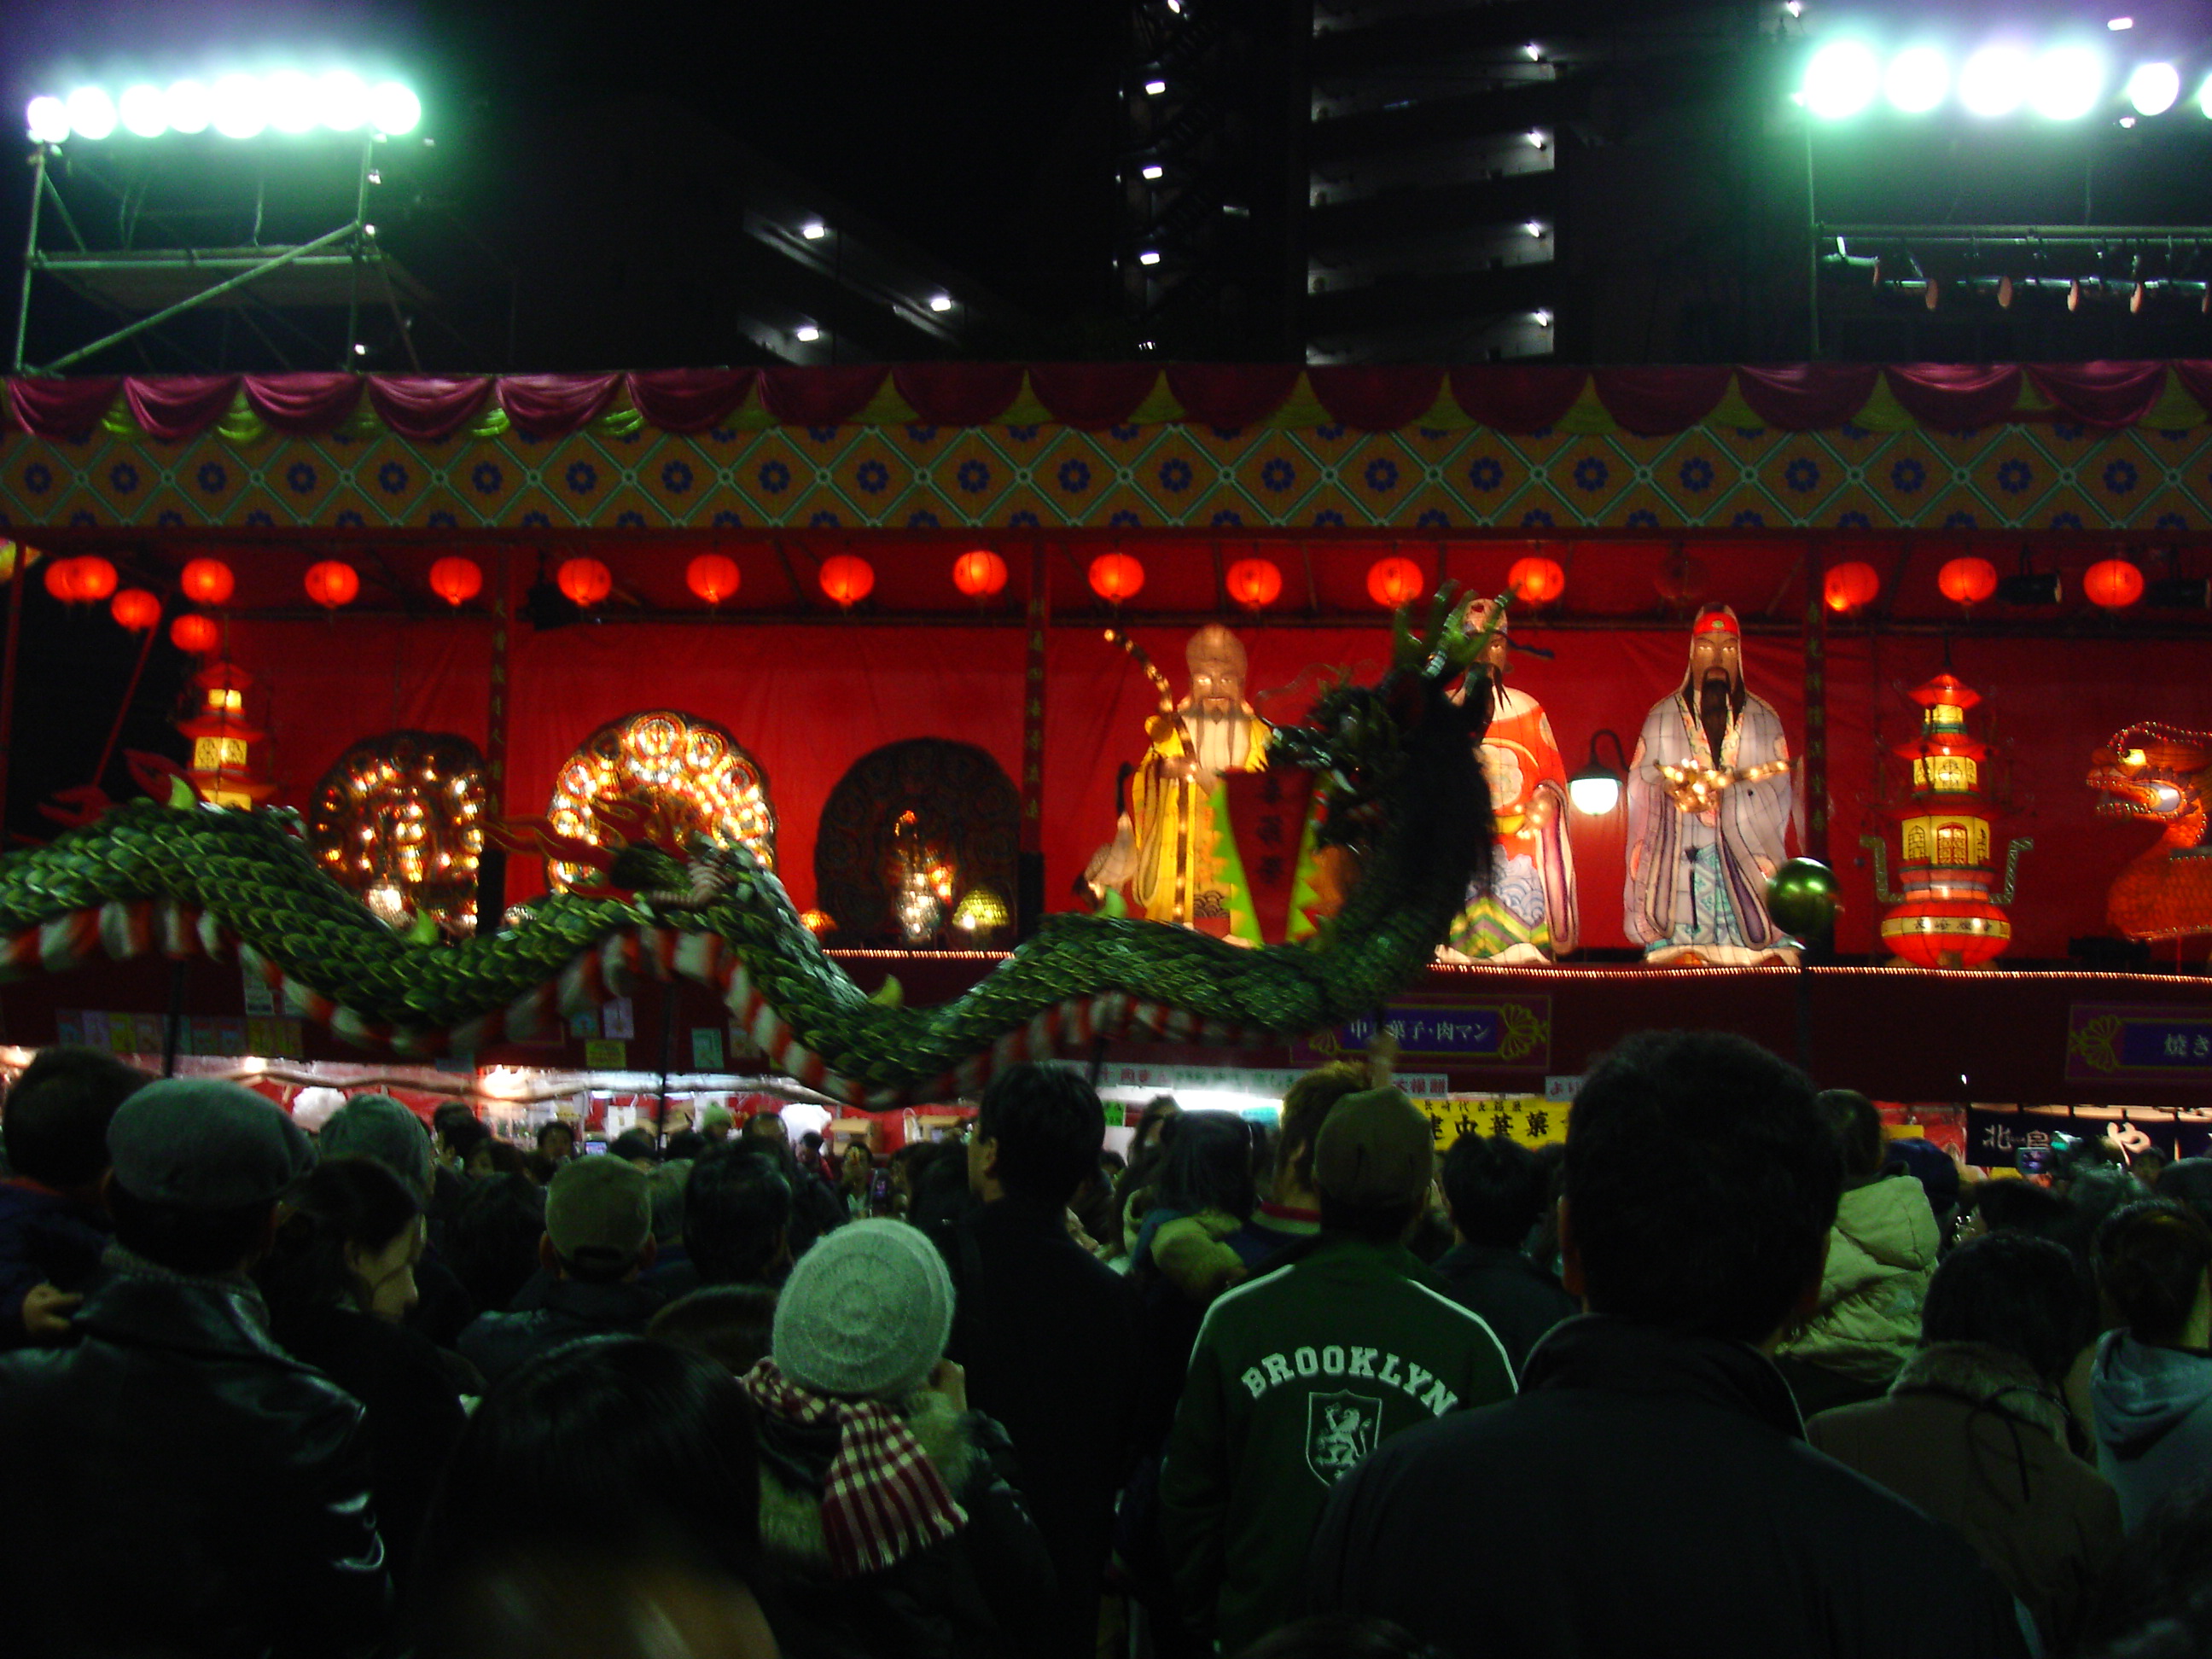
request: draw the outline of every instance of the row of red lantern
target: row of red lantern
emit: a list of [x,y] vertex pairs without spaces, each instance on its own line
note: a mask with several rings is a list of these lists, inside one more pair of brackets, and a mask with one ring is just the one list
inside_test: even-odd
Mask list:
[[[2092,603],[2110,611],[2132,605],[2142,598],[2147,583],[2140,569],[2128,560],[2111,559],[2092,564],[2083,576],[2083,592]],[[1993,562],[1978,556],[1964,556],[1948,561],[1938,572],[1937,586],[1945,598],[1966,608],[1988,600],[1997,590],[1999,577]],[[1878,596],[1881,580],[1873,567],[1863,562],[1849,562],[1828,568],[1823,581],[1823,600],[1830,610],[1844,614],[1856,613]]]

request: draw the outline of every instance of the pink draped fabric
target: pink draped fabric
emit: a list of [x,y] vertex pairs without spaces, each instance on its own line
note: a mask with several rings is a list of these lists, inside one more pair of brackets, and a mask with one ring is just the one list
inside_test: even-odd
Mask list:
[[1435,366],[1332,366],[1310,368],[1308,377],[1318,398],[1334,420],[1356,429],[1369,431],[1395,430],[1412,424],[1435,405],[1443,381],[1443,371]]
[[1958,365],[1922,364],[1889,366],[1883,371],[1895,399],[1922,425],[1942,429],[1962,429],[2002,422],[2018,400],[2021,371],[2017,365]]
[[1790,430],[1812,430],[1839,426],[1863,408],[1874,392],[1879,370],[1872,365],[1798,364],[1767,367],[1740,366],[1736,371],[1738,388],[1744,400],[1765,424]]
[[814,368],[771,368],[761,371],[762,398],[768,410],[781,423],[805,427],[832,426],[849,422],[869,404],[889,373],[888,367],[880,364]]
[[1726,390],[1731,371],[1727,366],[1694,366],[1670,368],[1620,368],[1595,370],[1592,375],[1599,398],[1623,429],[1642,435],[1661,435],[1681,430],[1702,422],[1716,408]]
[[893,382],[924,424],[967,428],[992,423],[1004,414],[1019,393],[1024,370],[1019,363],[977,363],[945,361],[902,364],[891,370]]
[[1159,370],[1150,363],[1047,363],[1030,365],[1030,386],[1037,398],[1064,424],[1085,429],[1103,429],[1126,422],[1150,393],[1159,378]]
[[272,428],[295,435],[313,436],[335,428],[351,415],[362,398],[364,383],[362,376],[339,372],[247,376],[243,386],[248,404]]
[[1194,422],[1226,428],[1242,428],[1260,422],[1283,404],[1295,386],[1299,371],[1296,365],[1248,365],[1179,364],[1169,366],[1165,374],[1171,392]]
[[477,417],[494,394],[495,382],[489,376],[470,378],[371,376],[368,393],[373,410],[397,434],[418,443],[440,443]]
[[1449,371],[1452,393],[1464,412],[1480,424],[1509,434],[1528,434],[1554,427],[1577,400],[1589,380],[1588,372],[1581,368],[1547,365],[1457,367]]
[[78,441],[94,430],[124,385],[120,376],[80,380],[15,378],[9,381],[9,408],[15,421],[34,435],[64,441]]
[[696,434],[710,430],[726,420],[744,401],[757,378],[757,370],[748,368],[733,369],[680,369],[632,373],[627,378],[631,400],[647,423],[661,430],[682,434]]
[[2093,362],[2081,364],[2027,365],[2026,374],[2039,392],[2068,414],[2087,425],[2113,427],[2134,425],[2155,405],[2164,391],[2166,379],[2166,364],[2154,362]]
[[162,442],[180,442],[219,420],[233,402],[241,381],[239,375],[132,377],[124,381],[123,394],[133,418],[149,435]]
[[502,377],[497,384],[502,408],[518,428],[534,438],[556,438],[576,430],[604,413],[623,381],[620,374],[609,373],[592,375],[527,375]]

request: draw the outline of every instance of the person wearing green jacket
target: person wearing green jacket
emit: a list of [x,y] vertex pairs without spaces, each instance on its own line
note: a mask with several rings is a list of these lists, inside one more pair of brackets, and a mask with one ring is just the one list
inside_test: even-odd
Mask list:
[[1434,1287],[1403,1240],[1426,1203],[1434,1165],[1433,1133],[1425,1115],[1395,1089],[1349,1095],[1333,1109],[1317,1134],[1313,1163],[1322,1230],[1311,1244],[1285,1253],[1286,1264],[1222,1295],[1210,1307],[1194,1346],[1161,1475],[1161,1522],[1186,1613],[1194,1626],[1234,1653],[1297,1613],[1304,1554],[1334,1486],[1389,1436],[1447,1414],[1512,1395],[1515,1375],[1502,1346],[1486,1322]]

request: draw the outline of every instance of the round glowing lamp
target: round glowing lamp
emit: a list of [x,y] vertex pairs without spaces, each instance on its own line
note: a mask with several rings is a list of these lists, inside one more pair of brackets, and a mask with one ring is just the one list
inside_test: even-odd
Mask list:
[[310,567],[305,574],[304,586],[308,597],[331,611],[351,603],[358,596],[360,582],[357,572],[349,564],[340,561],[322,561]]
[[222,560],[203,556],[187,562],[180,573],[179,586],[185,596],[196,604],[218,606],[228,602],[235,589],[234,575],[230,567]]
[[1872,566],[1863,562],[1852,562],[1832,567],[1826,574],[1823,583],[1823,599],[1827,608],[1840,614],[1853,614],[1872,601],[1880,590],[1880,578]]
[[734,560],[721,553],[702,554],[690,561],[686,569],[686,582],[690,592],[713,607],[738,592],[742,579],[739,568]]
[[434,562],[428,575],[431,589],[452,606],[457,608],[476,595],[482,588],[483,578],[480,567],[472,560],[457,556],[450,556]]
[[1998,576],[1995,567],[1989,560],[1968,556],[1947,562],[1938,574],[1938,588],[1948,599],[1966,607],[1986,601],[1996,591]]
[[1091,562],[1088,573],[1089,586],[1101,597],[1115,605],[1135,595],[1143,586],[1146,575],[1140,562],[1130,555],[1118,551],[1101,555]]
[[602,561],[581,556],[562,562],[556,574],[556,582],[562,592],[580,608],[589,609],[601,603],[611,591],[611,573]]
[[876,582],[873,568],[865,559],[849,554],[834,556],[822,563],[818,580],[823,593],[841,606],[848,609],[867,597]]
[[410,89],[395,82],[384,82],[369,88],[367,96],[367,115],[369,125],[376,131],[395,137],[410,132],[419,125],[422,112],[419,99]]
[[356,131],[367,122],[368,112],[368,88],[358,76],[345,70],[336,70],[322,75],[315,84],[319,123],[331,131],[339,132]]
[[106,90],[98,87],[83,87],[70,92],[67,100],[67,112],[70,127],[76,135],[93,141],[106,139],[115,131],[118,116],[113,101]]
[[1942,52],[1929,46],[1907,47],[1889,62],[1883,76],[1883,94],[1889,104],[1902,113],[1914,114],[1925,113],[1940,106],[1951,89],[1951,71]]
[[2117,611],[2138,603],[2145,590],[2145,580],[2139,568],[2126,560],[2105,560],[2091,566],[2083,577],[2083,591],[2092,602],[2106,611]]
[[1531,556],[1516,561],[1508,572],[1507,586],[1514,599],[1527,605],[1540,606],[1550,604],[1564,592],[1566,574],[1559,562],[1547,557]]
[[1376,561],[1369,569],[1366,582],[1367,592],[1376,604],[1387,609],[1396,609],[1420,595],[1425,585],[1419,568],[1411,559],[1395,556]]
[[2081,119],[2096,106],[2104,91],[2106,68],[2102,56],[2093,48],[2078,45],[2053,46],[2035,59],[2028,84],[2027,101],[2035,112],[2052,121]]
[[1805,106],[1814,115],[1828,119],[1845,118],[1861,112],[1881,90],[1881,68],[1874,52],[1863,42],[1841,40],[1820,48],[1808,63],[1802,94]]
[[137,83],[126,88],[118,100],[118,116],[123,128],[134,136],[149,138],[159,137],[167,130],[169,125],[166,96],[161,88],[147,83]]
[[144,631],[153,627],[159,620],[161,606],[156,596],[145,589],[131,588],[117,592],[111,605],[111,614],[116,623],[134,633]]
[[298,70],[283,70],[268,76],[264,84],[270,126],[279,132],[297,135],[313,130],[320,116],[317,82]]
[[1238,560],[1230,565],[1224,578],[1230,597],[1248,611],[1255,611],[1274,602],[1280,595],[1283,580],[1279,568],[1271,561],[1255,557]]
[[206,131],[211,124],[214,112],[213,95],[210,88],[198,80],[187,78],[173,82],[164,93],[165,118],[168,129],[180,134],[195,135]]
[[2124,91],[2130,105],[2138,114],[2148,117],[2166,113],[2179,100],[2181,87],[2180,75],[2174,64],[2160,62],[2141,64],[2131,73]]
[[50,596],[66,604],[75,603],[76,597],[75,590],[76,561],[73,558],[52,561],[47,563],[43,579],[45,586]]
[[994,596],[1003,589],[1009,575],[1004,559],[995,552],[980,549],[964,552],[955,560],[952,573],[956,586],[963,595],[979,599]]
[[44,144],[60,144],[72,135],[66,102],[63,99],[49,94],[32,98],[26,108],[27,136],[34,143]]
[[99,603],[108,599],[118,589],[118,575],[115,566],[106,558],[90,555],[70,562],[75,568],[72,597],[79,602]]
[[2033,66],[2025,52],[2014,46],[1998,46],[1982,48],[1970,56],[1962,68],[1957,86],[1960,103],[1971,114],[1987,118],[1997,118],[2014,112],[2025,99]]
[[233,74],[218,78],[210,89],[210,118],[214,129],[222,136],[237,139],[247,139],[258,136],[269,125],[264,91],[260,82],[250,75]]
[[193,655],[207,655],[216,649],[219,641],[219,630],[212,619],[200,614],[187,612],[177,617],[171,625],[170,636],[172,642],[180,650]]

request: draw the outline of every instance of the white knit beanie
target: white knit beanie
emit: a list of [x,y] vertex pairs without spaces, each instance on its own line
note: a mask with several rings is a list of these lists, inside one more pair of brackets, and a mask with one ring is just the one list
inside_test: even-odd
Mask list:
[[773,1327],[772,1358],[788,1380],[814,1393],[848,1398],[897,1399],[923,1386],[945,1352],[953,1320],[954,1290],[939,1252],[924,1232],[902,1221],[873,1219],[853,1222],[822,1236],[795,1265],[778,1300]]

